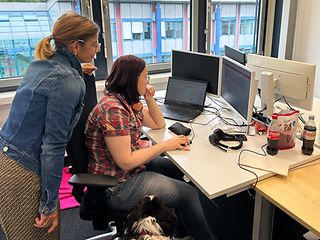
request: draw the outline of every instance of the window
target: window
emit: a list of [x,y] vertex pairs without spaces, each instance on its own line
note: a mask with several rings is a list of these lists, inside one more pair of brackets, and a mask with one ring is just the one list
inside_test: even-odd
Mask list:
[[234,20],[224,20],[222,21],[221,22],[221,35],[235,35],[235,27],[236,21]]
[[116,26],[117,25],[113,22],[112,21],[110,25],[111,29],[111,36],[113,41],[116,41],[117,37]]
[[227,21],[221,21],[221,35],[229,35],[229,22]]
[[187,1],[176,0],[169,3],[165,0],[153,1],[154,0],[137,1],[129,0],[125,1],[113,0],[109,0],[110,18],[110,24],[119,22],[119,25],[116,24],[116,31],[122,33],[117,35],[112,34],[111,38],[117,45],[112,44],[113,57],[125,54],[132,54],[144,58],[149,63],[160,63],[167,62],[168,58],[164,57],[169,51],[171,57],[171,48],[189,50],[189,41],[190,35],[189,31],[190,19],[190,3]]
[[252,34],[254,33],[254,29],[255,23],[254,19],[243,19],[245,20],[241,20],[240,27],[240,34]]
[[[22,4],[18,2],[7,1],[1,1],[2,8],[7,11],[0,11],[0,88],[17,85],[16,81],[10,79],[15,78],[22,77],[31,62],[34,58],[34,49],[39,40],[51,33],[50,29],[55,19],[54,16],[59,16],[60,12],[67,10],[73,10],[77,9],[79,14],[80,0],[76,1],[70,1],[66,2],[58,0],[52,4],[50,9],[47,8],[47,1],[41,1],[37,0],[32,3],[32,7],[25,9],[27,5]],[[58,12],[52,11],[59,8]],[[10,83],[14,81],[14,85]],[[33,2],[29,0],[28,2]]]
[[175,34],[174,29],[174,22],[165,22],[165,37],[168,38],[174,38]]
[[149,39],[150,41],[151,37],[151,22],[144,22],[143,25],[144,39]]
[[175,25],[175,30],[176,36],[174,37],[179,38],[183,38],[183,29],[182,22],[176,22]]
[[256,40],[257,32],[256,34],[257,10],[259,6],[259,0],[239,0],[237,1],[222,2],[214,1],[211,2],[211,12],[209,16],[211,16],[210,22],[210,41],[210,53],[220,55],[224,54],[224,45],[228,45],[235,48],[244,50],[251,53],[256,51]]
[[[199,27],[201,33],[205,30],[200,28],[205,24],[195,24],[191,27],[190,10],[197,9],[190,5],[200,1],[180,0],[169,1],[165,0],[110,0],[102,2],[108,4],[109,18],[100,21],[110,25],[110,32],[105,32],[109,37],[105,38],[106,44],[103,49],[108,52],[111,48],[112,60],[124,54],[132,54],[143,58],[149,64],[149,69],[157,69],[157,66],[168,68],[170,66],[167,62],[171,61],[171,49],[189,50],[192,43],[205,45],[202,38],[192,42],[190,33],[191,29]],[[24,4],[2,0],[1,3],[3,11],[0,12],[0,87],[16,86],[18,82],[14,78],[22,77],[28,66],[34,58],[34,49],[39,40],[51,33],[51,29],[56,18],[64,11],[73,11],[91,16],[101,19],[101,14],[95,14],[100,10],[94,5],[101,6],[102,0],[89,1],[92,5],[87,9],[85,0],[25,0]],[[204,39],[210,43],[210,54],[220,54],[225,44],[250,52],[255,51],[256,25],[257,21],[256,10],[260,4],[258,0],[241,0],[237,1],[209,1],[211,12],[209,35],[210,39]],[[102,65],[106,60],[111,65],[110,58],[102,53],[101,59]],[[29,10],[24,7],[30,2],[34,5]],[[82,10],[79,6],[86,6]]]

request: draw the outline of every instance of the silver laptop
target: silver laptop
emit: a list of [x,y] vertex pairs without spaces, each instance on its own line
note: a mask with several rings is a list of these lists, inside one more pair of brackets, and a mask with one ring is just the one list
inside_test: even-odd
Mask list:
[[206,95],[207,83],[206,81],[191,79],[179,78],[173,77],[169,77],[165,98],[164,104],[160,106],[165,118],[176,120],[184,122],[190,122],[196,117],[202,113],[203,109]]

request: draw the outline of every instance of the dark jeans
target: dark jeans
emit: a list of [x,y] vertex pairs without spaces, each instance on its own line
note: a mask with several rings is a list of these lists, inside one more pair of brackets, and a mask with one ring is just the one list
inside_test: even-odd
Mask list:
[[116,186],[113,192],[107,192],[106,204],[111,208],[117,210],[123,210],[130,211],[145,195],[155,195],[165,204],[169,207],[174,208],[179,218],[186,230],[187,230],[194,240],[212,240],[216,239],[207,222],[199,199],[198,190],[189,184],[181,180],[183,176],[181,172],[169,159],[161,157],[157,157],[149,163],[145,170],[127,181]]

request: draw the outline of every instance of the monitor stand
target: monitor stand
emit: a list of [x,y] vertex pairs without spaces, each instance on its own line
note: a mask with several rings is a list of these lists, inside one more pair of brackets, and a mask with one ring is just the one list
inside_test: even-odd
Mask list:
[[275,80],[272,73],[264,71],[264,72],[261,73],[261,109],[266,109],[262,112],[266,113],[264,114],[270,118],[271,118],[274,109],[273,108],[274,102],[273,104],[274,98],[274,91],[277,81],[278,80]]

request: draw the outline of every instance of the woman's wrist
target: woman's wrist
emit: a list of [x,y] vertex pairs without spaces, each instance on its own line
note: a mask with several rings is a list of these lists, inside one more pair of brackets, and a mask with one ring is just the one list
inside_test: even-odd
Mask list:
[[148,104],[148,102],[152,102],[155,101],[153,97],[154,96],[146,96],[148,97],[144,97],[145,100]]
[[164,142],[161,142],[157,144],[160,148],[160,152],[161,150],[160,154],[161,153],[167,151],[166,146],[165,140]]

